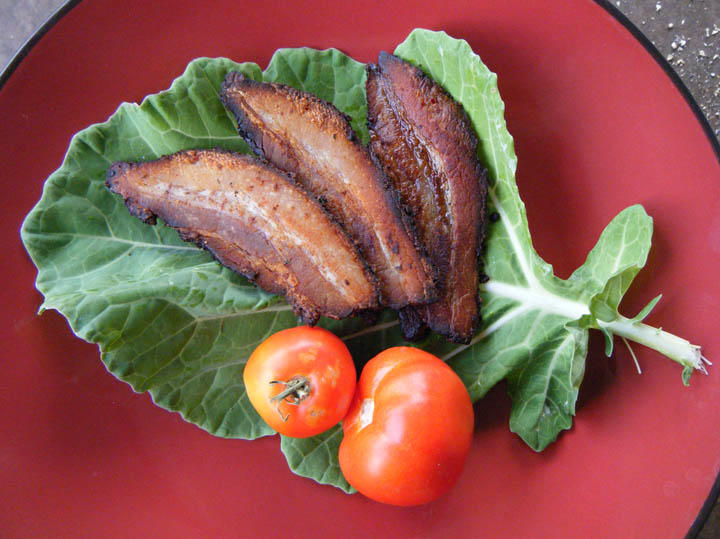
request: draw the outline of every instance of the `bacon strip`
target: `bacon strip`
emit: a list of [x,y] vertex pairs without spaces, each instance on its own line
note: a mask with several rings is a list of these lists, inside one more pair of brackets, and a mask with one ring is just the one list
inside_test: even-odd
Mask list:
[[321,315],[337,319],[378,307],[378,292],[374,278],[347,237],[318,204],[281,172],[248,156],[217,150],[189,150],[167,156],[155,161],[140,163],[117,162],[110,167],[106,182],[110,190],[121,195],[131,213],[146,222],[154,224],[157,215],[178,231],[181,237],[208,250],[224,265],[246,276],[268,291],[286,296],[296,313],[305,323],[314,324]]
[[371,152],[399,194],[402,204],[405,225],[417,233],[439,276],[438,287],[440,296],[437,302],[419,309],[401,311],[401,321],[406,338],[416,338],[423,333],[423,321],[432,329],[457,342],[469,342],[479,323],[478,268],[479,251],[484,233],[485,198],[487,189],[485,173],[477,158],[477,138],[463,109],[438,85],[417,68],[393,55],[380,53],[378,65],[368,65],[366,85]]
[[290,175],[316,198],[340,224],[352,239],[379,280],[382,304],[395,308],[426,303],[435,299],[434,274],[428,261],[417,251],[413,240],[403,226],[392,191],[387,189],[387,180],[372,161],[367,150],[357,141],[346,117],[333,106],[307,93],[279,84],[260,83],[234,72],[227,75],[221,91],[222,101],[237,117],[239,131],[254,151]]

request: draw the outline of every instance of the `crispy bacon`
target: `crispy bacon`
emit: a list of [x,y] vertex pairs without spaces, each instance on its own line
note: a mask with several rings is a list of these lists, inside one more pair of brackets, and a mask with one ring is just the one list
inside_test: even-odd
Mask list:
[[167,156],[155,161],[139,163],[117,162],[110,167],[105,184],[113,191],[121,195],[131,213],[146,222],[154,224],[157,215],[178,231],[181,237],[208,250],[223,264],[253,280],[263,289],[286,296],[296,313],[305,323],[314,324],[320,315],[340,319],[378,306],[378,292],[374,278],[347,237],[318,204],[281,172],[248,156],[217,150],[189,150]]
[[387,180],[371,159],[368,152],[355,138],[347,118],[332,105],[304,92],[279,84],[259,83],[233,71],[225,78],[221,93],[222,102],[237,116],[239,131],[255,152],[289,174],[315,197],[336,219],[352,239],[378,279],[383,304],[394,308],[427,303],[435,298],[434,274],[428,260],[417,251],[413,240],[403,226],[392,190],[388,190]]
[[431,328],[457,342],[468,342],[476,330],[479,319],[478,274],[478,257],[484,230],[485,199],[487,188],[485,173],[477,158],[478,141],[463,109],[436,83],[430,79],[419,69],[393,55],[380,53],[378,65],[368,65],[367,74],[368,123],[370,131],[370,150],[400,195],[406,227],[416,231],[439,276],[438,287],[440,296],[437,302],[419,309],[400,311],[405,337],[412,338],[422,334],[422,320]]

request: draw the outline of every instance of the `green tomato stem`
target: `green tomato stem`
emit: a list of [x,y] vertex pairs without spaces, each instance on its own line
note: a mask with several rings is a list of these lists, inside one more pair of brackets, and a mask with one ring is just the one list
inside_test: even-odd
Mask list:
[[707,372],[703,364],[704,359],[701,354],[701,347],[692,344],[688,341],[661,329],[650,326],[641,322],[634,322],[620,314],[616,320],[609,322],[598,321],[599,325],[616,335],[636,342],[657,351],[687,368],[697,369],[707,374]]
[[270,399],[272,402],[286,400],[291,404],[297,405],[309,395],[311,388],[309,379],[303,376],[297,376],[288,381],[284,381],[274,380],[268,383],[272,384],[270,385],[279,384],[283,385],[287,388],[282,391]]

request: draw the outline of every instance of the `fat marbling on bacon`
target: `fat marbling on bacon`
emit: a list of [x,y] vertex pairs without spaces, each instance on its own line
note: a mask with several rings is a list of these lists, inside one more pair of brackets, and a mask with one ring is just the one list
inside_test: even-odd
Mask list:
[[110,190],[121,195],[131,213],[146,222],[154,224],[157,216],[176,229],[184,240],[191,241],[208,250],[224,265],[248,277],[265,290],[286,296],[296,313],[305,323],[314,324],[320,315],[338,319],[379,307],[376,281],[345,234],[317,203],[280,171],[249,156],[217,150],[190,150],[163,157],[155,161],[137,163],[117,162],[108,171],[106,183]]

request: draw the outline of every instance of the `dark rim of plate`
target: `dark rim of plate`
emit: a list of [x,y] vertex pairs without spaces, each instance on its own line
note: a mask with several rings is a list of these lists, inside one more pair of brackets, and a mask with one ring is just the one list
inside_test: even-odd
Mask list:
[[[660,66],[678,89],[693,112],[704,131],[720,163],[720,141],[715,136],[712,128],[692,94],[665,58],[642,32],[614,5],[608,0],[592,0],[604,9],[629,31],[633,36],[647,51]],[[8,63],[0,75],[0,91],[20,64],[33,48],[56,24],[61,19],[83,0],[68,0],[43,23],[25,42]],[[720,495],[720,474],[718,474],[707,498],[686,536],[689,539],[696,538],[706,522]]]
[[79,4],[81,0],[69,0],[50,16],[24,43],[11,59],[0,74],[0,91],[20,64],[33,48],[55,25],[63,17]]

